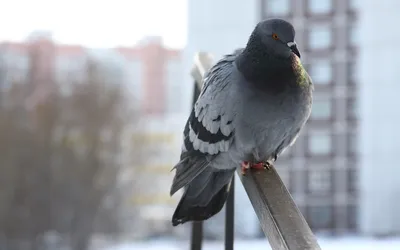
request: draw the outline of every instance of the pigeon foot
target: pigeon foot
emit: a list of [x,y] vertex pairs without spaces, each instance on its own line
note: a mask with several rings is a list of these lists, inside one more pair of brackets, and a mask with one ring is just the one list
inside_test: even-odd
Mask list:
[[249,162],[245,161],[241,163],[241,169],[242,175],[245,175],[248,169],[252,168],[255,169],[259,170],[264,169],[268,170],[271,169],[272,166],[271,163],[267,162],[249,163],[251,162]]

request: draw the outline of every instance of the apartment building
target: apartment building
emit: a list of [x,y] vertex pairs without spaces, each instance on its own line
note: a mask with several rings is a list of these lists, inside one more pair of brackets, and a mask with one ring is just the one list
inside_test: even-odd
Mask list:
[[[217,5],[211,0],[190,0],[189,7],[188,43],[185,49],[185,65],[191,65],[195,51],[205,51],[213,53],[217,59],[222,55],[245,45],[250,34],[256,23],[263,19],[274,17],[284,18],[292,22],[296,29],[296,39],[302,54],[302,59],[314,81],[315,89],[314,106],[309,122],[293,148],[282,155],[277,164],[277,169],[313,230],[337,233],[357,230],[359,194],[357,145],[358,125],[357,101],[358,83],[356,69],[358,55],[357,1],[337,0],[220,0]],[[255,227],[247,222],[256,220],[249,202],[241,185],[237,185],[236,211],[237,215],[236,230],[241,231],[254,232]],[[223,235],[223,227],[217,229],[209,229]],[[207,224],[218,226],[222,223],[212,221]],[[189,76],[185,81],[190,82]]]
[[292,22],[296,29],[296,38],[302,52],[303,61],[313,79],[315,87],[314,102],[311,116],[303,133],[293,148],[280,159],[280,171],[297,203],[312,228],[318,231],[343,232],[356,230],[357,226],[358,185],[357,137],[358,121],[356,106],[358,86],[355,71],[357,60],[357,41],[358,37],[356,8],[353,1],[337,0],[260,0],[260,18],[281,17]]

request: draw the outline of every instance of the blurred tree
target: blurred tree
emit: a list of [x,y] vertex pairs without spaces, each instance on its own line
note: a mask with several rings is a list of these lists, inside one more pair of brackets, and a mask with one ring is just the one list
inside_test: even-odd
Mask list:
[[[65,87],[58,84],[50,77],[33,77],[41,54],[36,52],[31,54],[31,69],[26,82],[12,82],[11,87],[1,91],[0,122],[0,248],[9,250],[18,249],[43,249],[48,233],[56,232],[65,244],[74,250],[88,250],[92,234],[97,231],[105,233],[118,233],[120,229],[118,212],[122,197],[118,183],[122,165],[121,144],[123,133],[126,126],[133,123],[135,119],[129,107],[121,81],[106,76],[111,72],[105,71],[98,62],[89,61],[80,80],[71,79],[64,82],[70,91],[64,91]],[[3,66],[0,61],[0,74],[4,73]],[[0,80],[4,81],[5,77],[0,76]],[[43,83],[46,88],[39,88]]]

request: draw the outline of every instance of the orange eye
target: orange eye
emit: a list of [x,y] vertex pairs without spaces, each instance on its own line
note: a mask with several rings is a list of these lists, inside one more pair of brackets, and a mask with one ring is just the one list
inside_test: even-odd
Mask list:
[[277,34],[275,32],[274,34],[273,32],[272,37],[274,40],[279,40],[279,38]]

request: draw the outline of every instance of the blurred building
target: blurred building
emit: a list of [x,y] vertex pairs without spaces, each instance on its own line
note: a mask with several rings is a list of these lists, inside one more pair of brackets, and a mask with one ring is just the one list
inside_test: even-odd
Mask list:
[[400,34],[397,24],[400,20],[398,12],[400,5],[399,0],[389,0],[379,1],[367,0],[360,4],[360,54],[359,77],[363,87],[359,89],[360,132],[359,137],[360,167],[360,230],[366,234],[386,236],[400,233],[400,185],[399,178],[400,174],[399,161],[400,148],[399,144],[400,138],[400,112],[398,108],[400,104],[398,94],[400,90],[399,78],[400,53],[396,45],[400,40]]
[[[178,194],[171,197],[169,192],[173,177],[172,169],[179,159],[182,140],[182,128],[185,124],[185,120],[186,116],[181,114],[172,114],[174,115],[164,116],[147,115],[140,118],[139,123],[132,127],[130,131],[127,131],[128,136],[124,138],[127,150],[124,159],[126,165],[132,168],[126,168],[127,172],[122,175],[130,181],[133,187],[128,189],[128,203],[126,214],[126,221],[127,226],[136,236],[147,237],[159,235],[167,235],[173,233],[171,226],[171,218],[176,206],[179,201],[180,195]],[[143,224],[142,228],[137,225]]]
[[161,37],[146,37],[134,47],[122,47],[116,48],[116,51],[125,58],[126,64],[129,68],[127,77],[133,82],[140,82],[140,86],[135,86],[138,92],[135,96],[140,99],[141,109],[144,113],[149,114],[162,115],[168,113],[178,113],[182,111],[182,92],[181,87],[182,83],[181,74],[182,67],[181,52],[177,50],[166,48],[163,44]]
[[186,117],[181,116],[183,108],[182,73],[181,51],[177,50],[166,48],[160,37],[146,37],[135,46],[113,48],[95,49],[74,45],[64,45],[55,43],[48,32],[35,32],[22,42],[6,42],[0,43],[0,69],[5,69],[0,74],[4,81],[0,81],[0,88],[6,88],[15,82],[27,82],[33,86],[26,104],[30,107],[44,99],[57,82],[62,89],[68,92],[68,83],[82,79],[86,72],[88,59],[94,61],[106,78],[110,77],[109,81],[124,84],[132,102],[135,106],[137,122],[125,131],[126,135],[124,142],[124,164],[121,186],[125,191],[126,205],[121,216],[125,223],[126,229],[134,230],[140,228],[133,236],[142,237],[148,236],[154,233],[165,233],[165,230],[171,230],[170,218],[179,196],[169,197],[169,189],[172,181],[173,175],[170,171],[179,158],[182,138],[182,131]]
[[[302,59],[314,81],[315,87],[314,103],[311,118],[293,148],[280,157],[277,168],[298,205],[312,228],[316,231],[345,232],[357,230],[358,201],[358,182],[357,178],[358,168],[357,146],[358,118],[355,110],[357,98],[357,83],[355,71],[357,60],[358,42],[356,1],[312,0],[221,0],[217,2],[210,0],[189,0],[189,11],[188,43],[184,53],[186,67],[191,67],[195,51],[205,51],[213,53],[217,59],[224,54],[231,52],[236,48],[245,46],[248,38],[255,25],[259,20],[272,17],[279,17],[291,21],[296,29],[296,39],[302,54]],[[247,230],[252,227],[248,222],[253,210],[240,185],[238,189],[237,208],[238,217],[237,230]],[[191,82],[190,75],[184,81]],[[246,220],[241,220],[245,212]],[[222,234],[222,227],[217,231]],[[218,224],[211,221],[207,224]]]
[[38,31],[30,34],[24,42],[4,42],[0,43],[0,62],[2,70],[1,88],[7,88],[13,83],[17,83],[26,82],[31,85],[31,92],[25,103],[29,106],[33,105],[47,96],[54,86],[54,81],[64,79],[74,75],[83,68],[86,57],[85,51],[83,47],[75,45],[60,45],[53,43],[51,35],[47,32]]
[[58,44],[53,41],[50,32],[37,31],[29,35],[24,42],[0,42],[0,63],[4,64],[7,70],[4,74],[3,88],[14,82],[22,81],[29,76],[29,81],[39,86],[33,86],[32,93],[32,100],[42,98],[52,88],[48,85],[55,81],[61,83],[77,79],[83,75],[88,59],[93,59],[114,72],[113,78],[124,81],[137,105],[144,114],[163,115],[182,112],[182,97],[183,93],[181,88],[182,80],[182,67],[181,52],[175,49],[165,48],[161,37],[146,37],[136,45],[131,47],[122,47],[107,49],[95,49],[87,48],[77,45],[70,45]]

